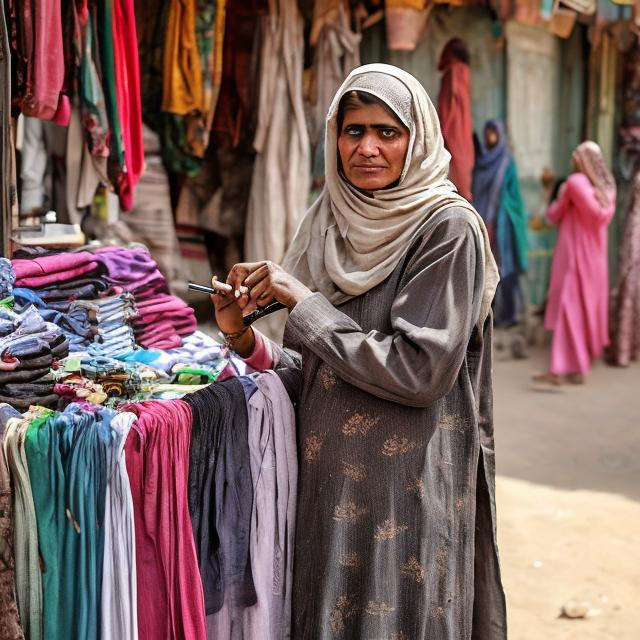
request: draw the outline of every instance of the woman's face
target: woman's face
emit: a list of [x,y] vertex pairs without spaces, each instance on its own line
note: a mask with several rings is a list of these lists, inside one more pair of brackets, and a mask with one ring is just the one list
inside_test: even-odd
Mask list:
[[409,143],[409,131],[381,105],[373,104],[348,108],[345,113],[343,124],[338,139],[338,151],[344,176],[356,188],[367,191],[383,189],[395,183],[401,176]]
[[487,126],[484,133],[486,147],[490,149],[496,146],[499,140],[499,136],[498,132],[495,127],[491,126]]

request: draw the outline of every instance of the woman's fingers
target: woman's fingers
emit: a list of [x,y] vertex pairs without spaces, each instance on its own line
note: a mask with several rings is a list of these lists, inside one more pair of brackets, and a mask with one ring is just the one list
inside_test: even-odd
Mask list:
[[236,299],[232,295],[222,294],[211,294],[210,297],[213,303],[216,310],[222,310],[236,302]]
[[253,302],[258,306],[264,306],[273,300],[273,284],[270,278],[266,277],[259,282],[255,286],[251,288],[250,297],[252,302]]
[[236,291],[244,284],[247,277],[265,264],[264,262],[258,262],[254,263],[239,263],[233,266],[227,277],[226,283],[233,287],[234,291]]
[[244,284],[252,290],[257,284],[270,275],[271,270],[269,262],[264,264],[245,278]]

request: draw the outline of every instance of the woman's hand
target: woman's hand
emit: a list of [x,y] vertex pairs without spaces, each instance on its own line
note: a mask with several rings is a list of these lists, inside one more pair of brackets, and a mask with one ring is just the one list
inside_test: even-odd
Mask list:
[[289,309],[293,309],[298,303],[312,294],[311,290],[285,271],[280,266],[268,261],[236,264],[230,272],[226,282],[233,287],[235,293],[243,285],[249,288],[249,293],[241,295],[237,298],[238,305],[245,313],[253,311],[258,307],[263,307],[276,300],[284,305]]
[[243,311],[233,293],[223,293],[221,292],[210,296],[214,306],[216,323],[221,332],[225,334],[236,334],[244,330],[243,317]]

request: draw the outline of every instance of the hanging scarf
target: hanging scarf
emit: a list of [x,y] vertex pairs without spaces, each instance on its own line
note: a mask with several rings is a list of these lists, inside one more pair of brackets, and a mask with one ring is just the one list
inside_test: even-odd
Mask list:
[[[325,160],[326,184],[320,196],[304,217],[284,261],[284,268],[312,289],[321,292],[335,305],[365,293],[384,281],[393,271],[406,253],[421,227],[435,214],[453,207],[465,209],[479,240],[485,268],[485,286],[479,321],[483,323],[488,314],[499,277],[484,223],[473,207],[457,193],[454,186],[447,178],[450,154],[445,150],[437,114],[424,88],[413,76],[393,66],[376,64],[360,67],[351,73],[338,91],[329,110],[325,138]],[[365,194],[352,186],[339,174],[337,150],[337,115],[340,101],[345,94],[354,90],[367,92],[384,101],[409,130],[410,138],[403,171],[396,186]]]

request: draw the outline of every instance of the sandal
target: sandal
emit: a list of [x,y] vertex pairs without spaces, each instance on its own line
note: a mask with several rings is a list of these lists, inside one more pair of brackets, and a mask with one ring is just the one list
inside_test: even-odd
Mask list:
[[547,385],[554,386],[562,386],[563,382],[562,377],[558,375],[549,372],[541,374],[534,375],[532,379],[534,383]]
[[578,373],[573,373],[571,374],[567,374],[566,377],[567,382],[573,385],[585,385],[585,378],[584,374]]

